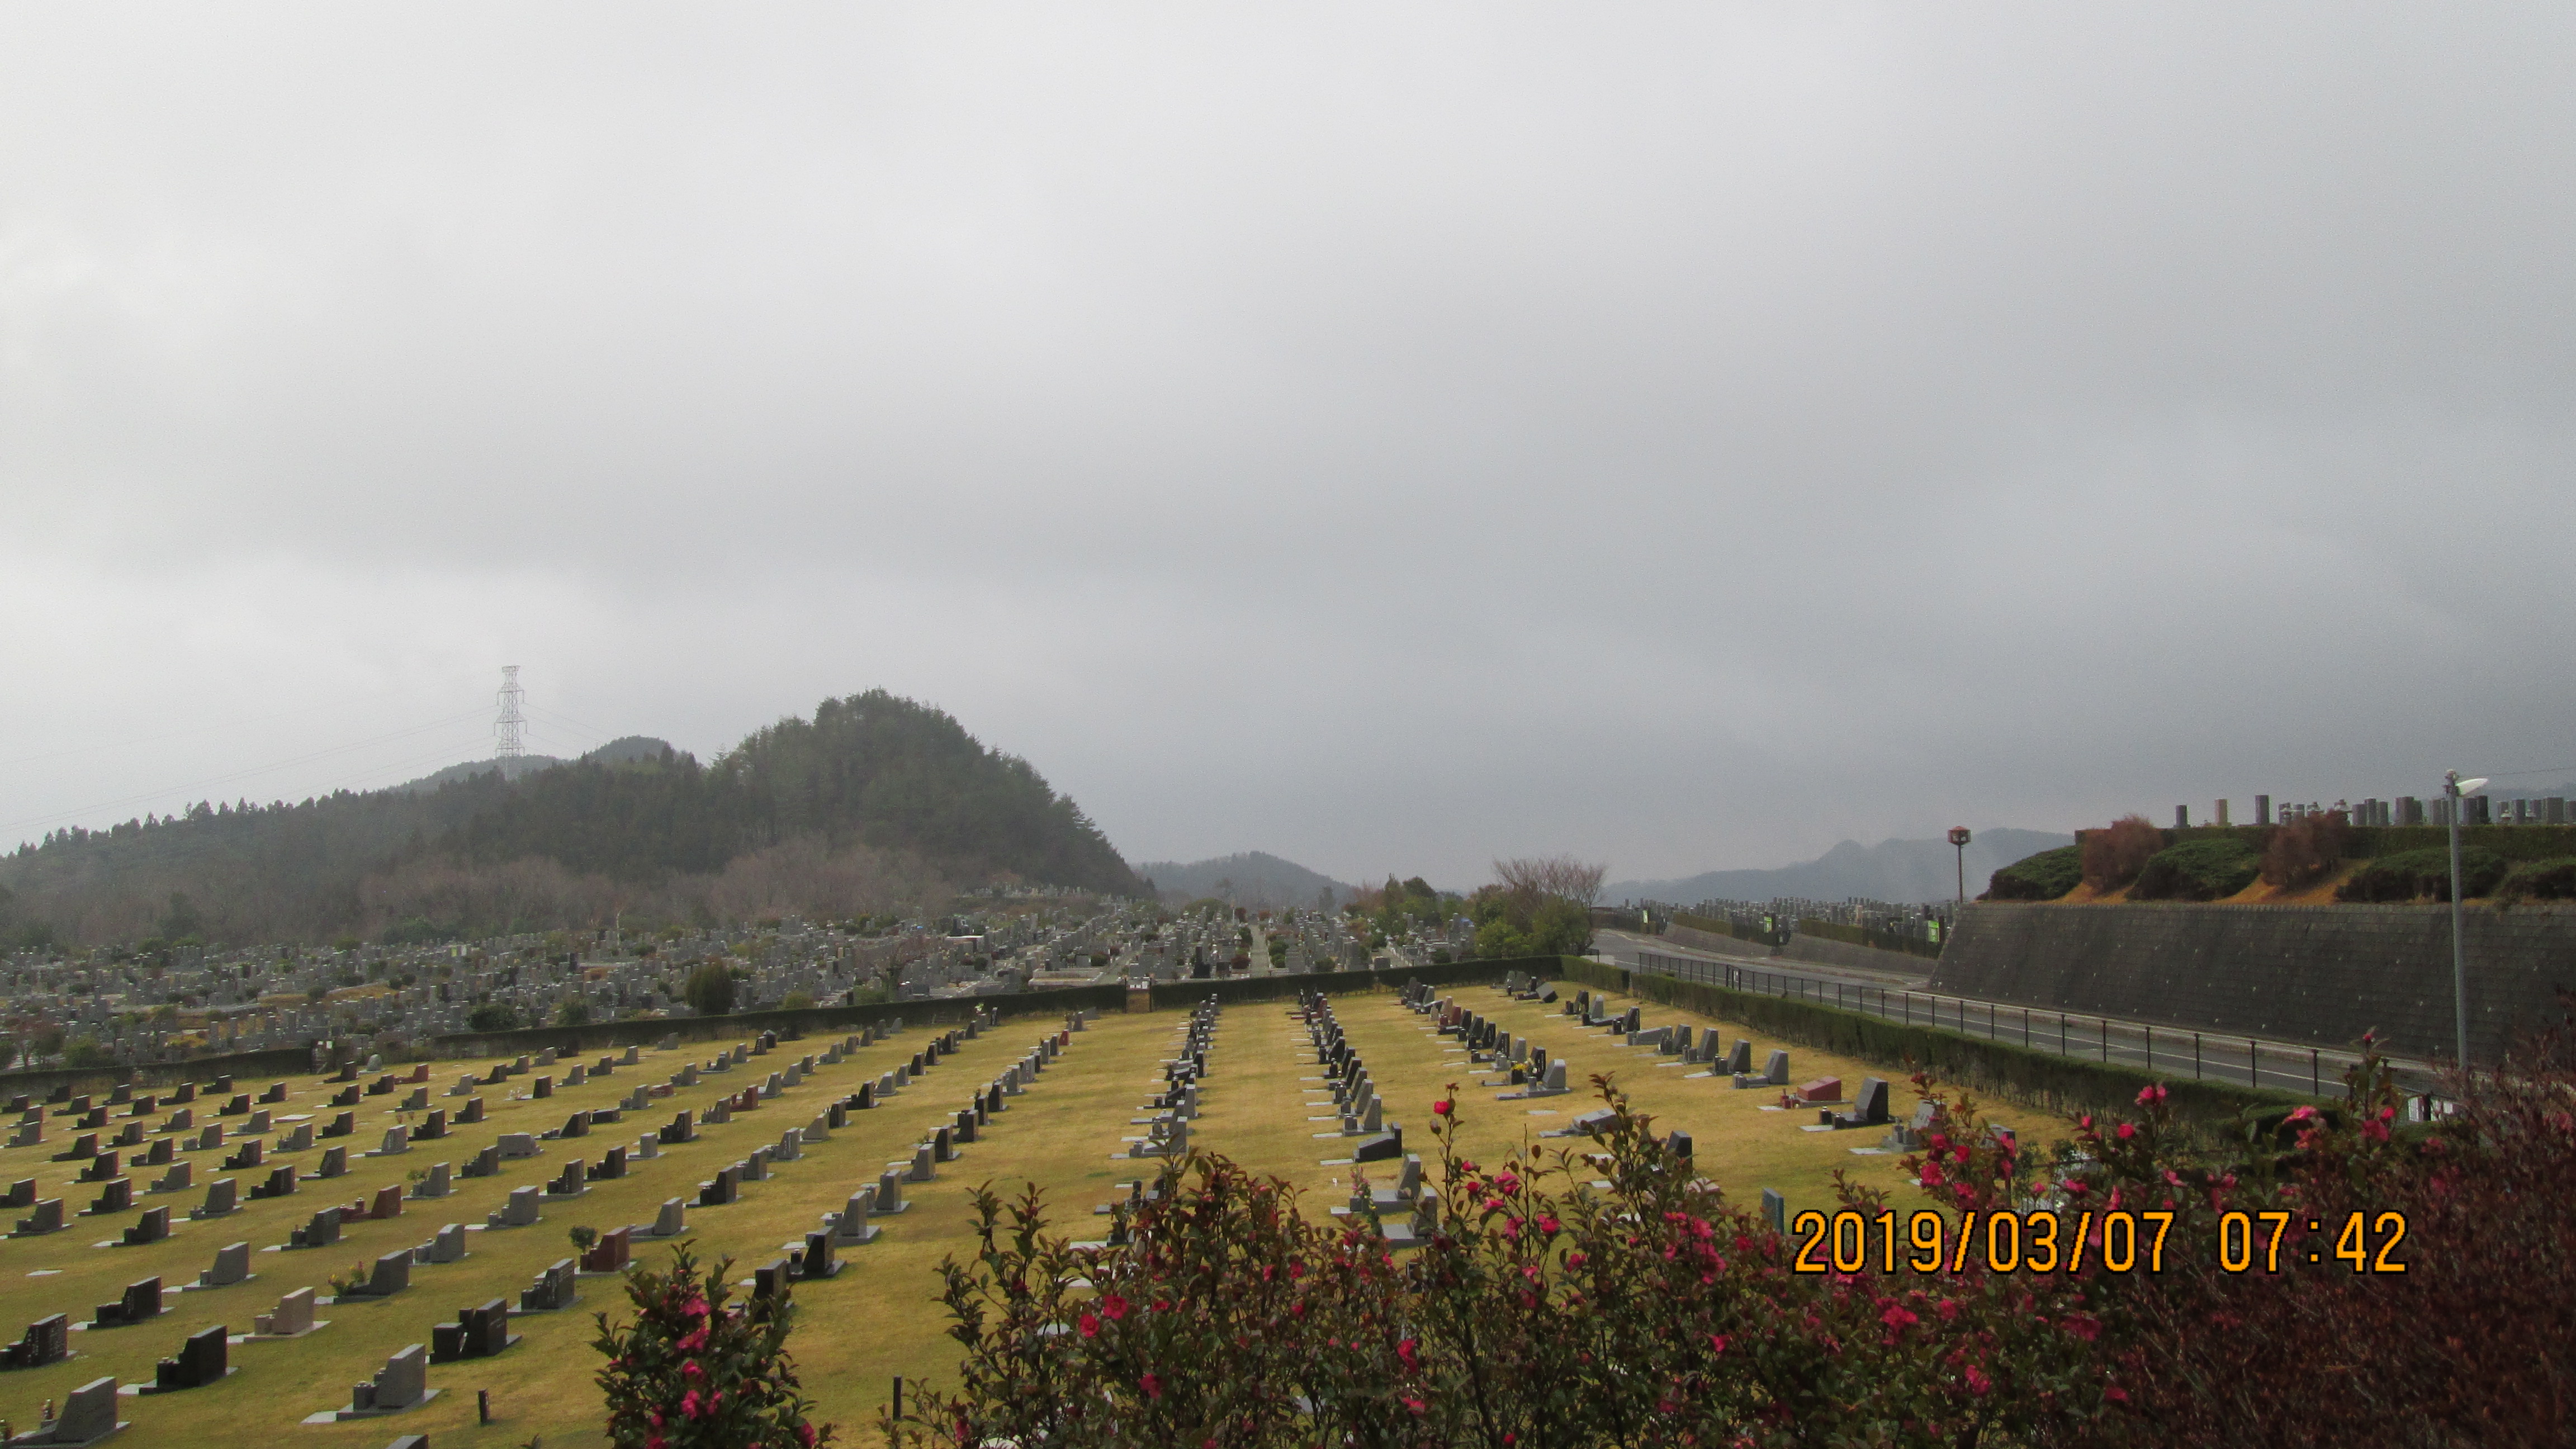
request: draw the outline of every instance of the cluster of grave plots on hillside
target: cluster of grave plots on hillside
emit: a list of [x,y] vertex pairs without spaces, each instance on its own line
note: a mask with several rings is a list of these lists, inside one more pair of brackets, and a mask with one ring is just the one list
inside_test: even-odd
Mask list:
[[[84,1444],[126,1422],[186,1423],[185,1392],[260,1372],[275,1353],[339,1355],[331,1328],[355,1309],[417,1304],[414,1341],[367,1363],[346,1363],[347,1404],[301,1404],[279,1422],[334,1423],[408,1413],[438,1396],[433,1368],[506,1354],[527,1332],[587,1333],[582,1314],[534,1329],[581,1303],[584,1280],[623,1272],[639,1244],[707,1237],[753,1262],[754,1294],[834,1279],[846,1254],[876,1241],[928,1183],[1073,1046],[1078,1019],[1037,1035],[982,1083],[940,1069],[970,1042],[1011,1028],[981,1003],[957,1026],[906,1029],[901,1019],[812,1046],[766,1034],[700,1059],[674,1037],[585,1060],[544,1051],[468,1071],[352,1065],[317,1079],[238,1084],[229,1078],[8,1103],[17,1120],[0,1158],[15,1229],[0,1247],[0,1296],[25,1313],[0,1351],[0,1372],[25,1369],[44,1382],[162,1350],[147,1374],[90,1376],[49,1403],[27,1443]],[[728,1243],[723,1210],[799,1173],[792,1192],[836,1204],[798,1239],[778,1245]],[[939,1103],[918,1143],[881,1167],[853,1164],[831,1145],[864,1114],[905,1101],[916,1119],[928,1093]],[[592,1193],[633,1184],[663,1195],[642,1220],[589,1225]],[[490,1288],[496,1268],[524,1286],[461,1304],[439,1284],[463,1272]],[[621,1216],[652,1199],[629,1190],[609,1195]],[[704,1145],[720,1144],[739,1159],[712,1163]]]
[[683,987],[695,967],[719,960],[737,973],[736,1012],[870,999],[943,1000],[1121,980],[1175,980],[1344,969],[1395,969],[1466,951],[1466,924],[1372,948],[1367,925],[1333,913],[1173,912],[1132,902],[1062,896],[997,902],[993,909],[889,924],[780,923],[627,933],[615,928],[425,944],[322,948],[270,945],[218,951],[189,945],[137,953],[104,949],[76,959],[21,953],[0,963],[0,988],[12,1001],[18,1029],[0,1042],[0,1067],[168,1065],[212,1055],[311,1047],[314,1069],[380,1052],[397,1056],[441,1037],[518,1027],[691,1017]]

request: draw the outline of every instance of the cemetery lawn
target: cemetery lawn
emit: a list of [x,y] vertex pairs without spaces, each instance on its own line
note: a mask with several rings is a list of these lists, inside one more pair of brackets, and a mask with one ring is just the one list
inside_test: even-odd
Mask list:
[[[603,1442],[592,1314],[626,1315],[619,1279],[585,1276],[572,1311],[520,1317],[516,1294],[571,1249],[566,1229],[651,1222],[664,1198],[695,1199],[696,1185],[918,1051],[932,1033],[919,1025],[810,1076],[800,1087],[569,1201],[547,1203],[537,1227],[470,1232],[465,1262],[413,1267],[411,1289],[388,1300],[327,1305],[316,1313],[330,1325],[301,1340],[233,1345],[234,1376],[201,1390],[118,1400],[132,1441],[240,1449],[375,1449],[401,1434],[426,1433],[443,1449],[513,1449],[538,1436],[559,1447]],[[502,1132],[539,1132],[713,1056],[719,1043],[690,1043],[543,1100],[521,1100],[536,1072],[481,1088],[488,1119],[391,1158],[370,1158],[402,1095],[362,1097],[346,1175],[205,1223],[185,1219],[212,1179],[230,1175],[246,1191],[266,1170],[221,1171],[218,1156],[198,1152],[192,1189],[159,1196],[142,1191],[162,1169],[132,1169],[138,1212],[72,1218],[98,1191],[52,1160],[73,1137],[68,1120],[48,1117],[42,1146],[0,1150],[0,1181],[37,1178],[39,1197],[62,1197],[71,1227],[57,1235],[0,1242],[0,1333],[12,1342],[30,1320],[61,1311],[81,1323],[139,1278],[191,1284],[226,1243],[250,1243],[253,1281],[167,1297],[164,1315],[139,1327],[73,1333],[71,1362],[0,1376],[0,1416],[30,1430],[39,1404],[103,1374],[144,1383],[189,1333],[221,1322],[241,1334],[282,1295],[429,1239],[443,1223],[481,1224],[513,1187],[550,1180],[572,1156],[594,1161],[686,1108],[697,1109],[839,1039],[815,1035],[672,1094],[585,1139],[558,1140],[443,1199],[408,1202],[399,1219],[349,1224],[336,1248],[266,1253],[321,1207],[362,1199],[436,1161],[461,1165]],[[1008,1196],[1030,1181],[1044,1187],[1057,1231],[1093,1239],[1106,1225],[1089,1210],[1159,1164],[1116,1159],[1186,1020],[1171,1011],[1100,1017],[933,1182],[907,1186],[910,1210],[882,1219],[875,1244],[842,1252],[840,1277],[795,1288],[801,1322],[790,1344],[806,1392],[847,1442],[868,1442],[894,1374],[947,1385],[958,1355],[937,1300],[939,1260],[971,1253],[969,1189],[986,1181]],[[1829,1205],[1834,1168],[1918,1203],[1891,1156],[1854,1156],[1883,1132],[1803,1133],[1813,1113],[1759,1111],[1776,1093],[1741,1091],[1577,1025],[1556,1007],[1513,1002],[1486,985],[1464,985],[1450,994],[1569,1060],[1571,1081],[1610,1072],[1659,1127],[1690,1130],[1702,1170],[1748,1207],[1772,1186],[1796,1209]],[[1006,1019],[898,1094],[720,1208],[687,1210],[701,1255],[734,1257],[739,1280],[819,1223],[1050,1030],[1050,1017]],[[1328,1137],[1330,1107],[1288,1002],[1232,1006],[1221,1016],[1192,1143],[1304,1187],[1304,1208],[1319,1220],[1349,1192],[1351,1139]],[[1538,1102],[1499,1103],[1451,1045],[1384,991],[1337,997],[1336,1009],[1414,1150],[1436,1167],[1429,1105],[1456,1082],[1465,1151],[1488,1165],[1597,1103],[1586,1088]],[[347,1406],[351,1386],[439,1322],[495,1297],[508,1297],[522,1342],[497,1358],[430,1368],[433,1402],[387,1418],[305,1427],[304,1415]],[[1792,1078],[1890,1076],[1896,1115],[1913,1110],[1900,1073],[1791,1046]],[[330,1086],[310,1075],[290,1078],[272,1145],[298,1114],[328,1123]],[[137,1248],[91,1247],[161,1204],[174,1208],[171,1240]],[[1720,1020],[1643,1002],[1647,1024],[1686,1023],[1753,1038],[1757,1064],[1773,1042]],[[464,1099],[439,1095],[463,1072],[489,1069],[488,1058],[432,1065],[430,1105],[452,1110]],[[2029,1145],[2054,1145],[2066,1127],[2033,1111],[2002,1111]],[[476,1425],[475,1391],[489,1390],[495,1423]],[[236,1122],[199,1097],[197,1123]],[[316,1164],[326,1144],[276,1161]],[[636,1258],[656,1261],[667,1248],[639,1240]]]

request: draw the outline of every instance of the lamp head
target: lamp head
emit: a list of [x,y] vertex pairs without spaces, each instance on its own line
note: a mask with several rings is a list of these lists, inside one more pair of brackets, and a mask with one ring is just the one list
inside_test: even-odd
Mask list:
[[2456,787],[2458,793],[2464,796],[2474,794],[2486,787],[2489,781],[2485,776],[2458,781]]

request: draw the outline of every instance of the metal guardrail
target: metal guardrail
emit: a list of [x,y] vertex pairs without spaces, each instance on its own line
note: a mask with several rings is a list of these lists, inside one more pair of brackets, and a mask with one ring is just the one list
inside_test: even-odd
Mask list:
[[[2139,1067],[2143,1070],[2324,1096],[2327,1081],[2340,1083],[2346,1070],[2359,1061],[2359,1054],[2230,1035],[2188,1031],[2077,1013],[2049,1012],[1918,991],[1908,991],[1640,951],[1638,969],[1683,980],[1829,1005],[1911,1025],[1920,1025],[2063,1055]],[[2414,1090],[2430,1090],[2437,1082],[2430,1067],[2400,1063],[2398,1076]]]

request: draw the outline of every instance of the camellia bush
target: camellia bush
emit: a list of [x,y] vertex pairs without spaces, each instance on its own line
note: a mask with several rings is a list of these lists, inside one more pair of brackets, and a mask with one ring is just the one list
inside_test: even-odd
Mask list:
[[1479,1164],[1457,1153],[1455,1097],[1433,1105],[1438,1184],[1412,1220],[1424,1244],[1399,1252],[1367,1209],[1334,1222],[1299,1211],[1293,1188],[1209,1154],[1166,1169],[1155,1198],[1114,1216],[1110,1245],[1077,1247],[1048,1232],[1043,1199],[976,1193],[977,1253],[943,1265],[945,1304],[964,1355],[955,1385],[880,1423],[889,1444],[953,1446],[1402,1446],[2561,1443],[2576,1412],[2576,1218],[2576,1072],[2549,1051],[2462,1086],[2457,1114],[2425,1127],[2400,1126],[2401,1099],[2375,1050],[2347,1077],[2344,1105],[2269,1112],[2214,1154],[2153,1085],[2119,1119],[2085,1117],[2060,1153],[2023,1152],[1969,1101],[1917,1077],[1935,1124],[1906,1164],[1910,1202],[1845,1181],[1832,1208],[1777,1232],[1733,1203],[1607,1081],[1596,1134]]
[[607,1401],[605,1432],[618,1449],[809,1449],[832,1438],[833,1429],[810,1424],[811,1401],[804,1398],[785,1344],[795,1314],[787,1291],[729,1306],[731,1259],[720,1260],[702,1272],[689,1243],[676,1246],[667,1270],[630,1267],[625,1282],[636,1317],[631,1323],[613,1323],[605,1312],[595,1315],[600,1334],[593,1345],[609,1360],[596,1376]]

